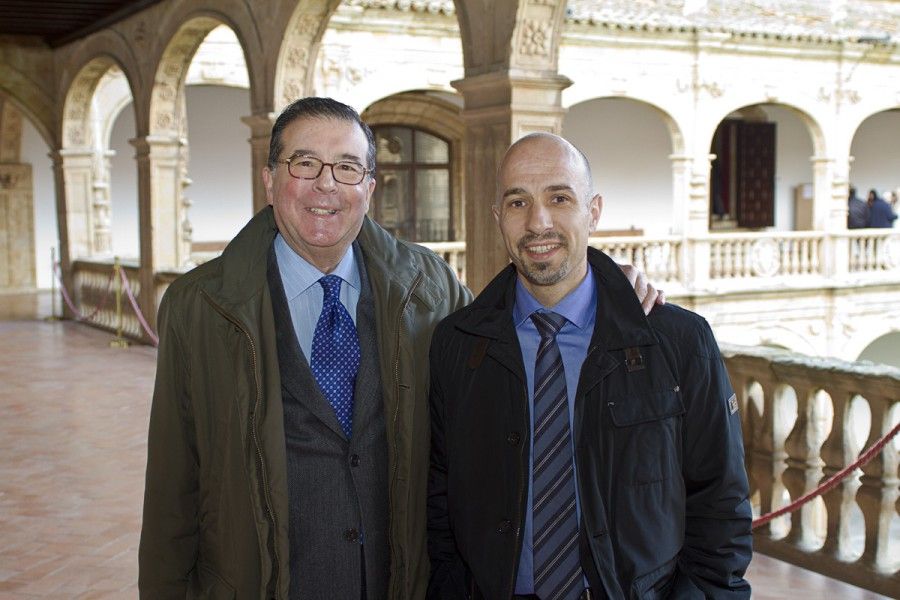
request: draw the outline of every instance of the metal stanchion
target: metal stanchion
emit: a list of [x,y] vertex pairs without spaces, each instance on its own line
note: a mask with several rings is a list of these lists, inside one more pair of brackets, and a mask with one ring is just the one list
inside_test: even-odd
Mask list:
[[117,255],[114,259],[115,299],[116,297],[116,319],[117,323],[116,330],[116,337],[109,342],[110,347],[119,348],[126,348],[130,345],[129,341],[122,336],[123,330],[123,319],[124,321],[122,306],[122,285],[120,260]]
[[61,320],[61,312],[58,317],[56,309],[57,297],[57,283],[56,250],[55,246],[50,248],[51,260],[51,315],[45,318],[44,320],[49,322]]

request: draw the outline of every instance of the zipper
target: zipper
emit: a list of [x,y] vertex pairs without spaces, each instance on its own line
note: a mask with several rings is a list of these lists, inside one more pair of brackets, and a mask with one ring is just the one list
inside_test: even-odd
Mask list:
[[251,433],[256,451],[263,485],[263,494],[268,516],[272,523],[272,538],[273,542],[272,549],[274,557],[273,568],[273,573],[275,580],[275,594],[278,594],[279,568],[279,559],[276,538],[277,526],[275,516],[271,506],[271,495],[258,433],[258,412],[262,399],[262,385],[259,370],[255,345],[249,332],[238,319],[234,317],[214,301],[206,292],[202,292],[214,308],[225,318],[239,329],[247,339],[251,353],[251,360],[256,390],[256,397],[251,418]]
[[[395,356],[393,365],[394,387],[397,401],[394,413],[391,418],[395,434],[395,444],[399,447],[396,439],[399,434],[397,427],[400,409],[400,345],[403,326],[403,315],[411,300],[414,292],[423,278],[423,274],[420,270],[413,281],[407,294],[402,301],[398,315],[396,335]],[[397,473],[397,460],[391,468],[390,481],[390,493],[389,498],[393,497]],[[393,535],[389,535],[389,555],[394,556],[396,550]],[[404,573],[406,568],[402,556],[400,556],[399,567],[399,572]]]

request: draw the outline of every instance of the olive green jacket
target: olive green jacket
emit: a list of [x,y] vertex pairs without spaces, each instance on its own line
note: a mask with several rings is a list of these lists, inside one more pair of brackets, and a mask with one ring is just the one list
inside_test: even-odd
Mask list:
[[[159,307],[160,350],[150,421],[144,511],[139,554],[139,585],[141,598],[157,600],[171,598],[288,598],[288,500],[281,388],[272,304],[266,275],[268,250],[277,231],[271,206],[254,217],[218,257],[181,277],[169,287]],[[423,247],[396,240],[367,217],[358,238],[374,295],[389,458],[390,544],[391,566],[389,593],[391,600],[424,598],[428,575],[425,513],[430,434],[428,404],[428,352],[433,329],[442,318],[468,303],[472,297],[444,261]]]

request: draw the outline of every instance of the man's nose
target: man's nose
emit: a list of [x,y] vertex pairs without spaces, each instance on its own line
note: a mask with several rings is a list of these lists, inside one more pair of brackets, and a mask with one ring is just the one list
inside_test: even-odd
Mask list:
[[317,189],[326,190],[333,190],[336,186],[337,182],[334,180],[333,165],[323,164],[320,172],[314,183]]
[[552,228],[552,218],[548,209],[542,203],[533,203],[530,207],[528,213],[526,226],[529,231],[535,233],[542,233]]

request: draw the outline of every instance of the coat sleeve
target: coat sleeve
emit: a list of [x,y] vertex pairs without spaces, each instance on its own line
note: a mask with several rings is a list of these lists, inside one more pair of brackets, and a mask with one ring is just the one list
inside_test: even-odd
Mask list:
[[427,516],[428,551],[431,564],[431,574],[426,598],[430,600],[445,600],[466,598],[465,585],[465,567],[457,549],[449,518],[448,499],[448,468],[446,446],[446,417],[444,397],[440,381],[442,337],[439,327],[432,340],[430,356],[430,390],[429,395],[431,419],[431,457],[428,483]]
[[168,293],[161,304],[158,321],[160,334],[157,369],[150,419],[142,529],[139,550],[139,590],[141,598],[165,599],[186,597],[198,550],[198,467],[189,389],[190,368],[178,322],[181,317],[174,309]]
[[698,350],[686,355],[682,379],[687,410],[683,427],[683,474],[686,491],[685,539],[678,563],[678,574],[673,591],[672,598],[709,598],[734,599],[750,597],[750,584],[743,578],[752,554],[751,520],[752,514],[748,496],[748,483],[745,468],[740,416],[736,399],[712,332],[705,321],[701,321]]

